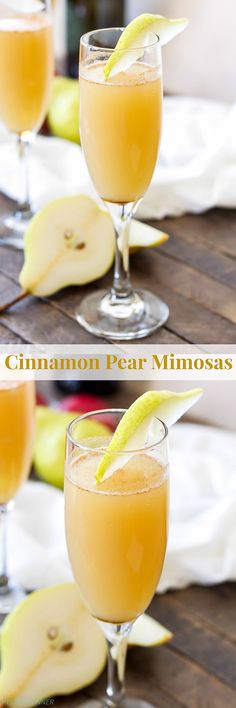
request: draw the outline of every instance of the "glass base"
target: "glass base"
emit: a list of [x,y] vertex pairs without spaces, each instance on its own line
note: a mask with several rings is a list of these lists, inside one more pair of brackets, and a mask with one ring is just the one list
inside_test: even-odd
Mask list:
[[[154,708],[156,707],[152,704],[143,700],[126,696],[119,704],[119,708]],[[100,700],[88,700],[79,704],[78,708],[115,708],[115,704],[108,701],[110,700],[105,698]]]
[[94,335],[100,337],[109,337],[115,340],[129,340],[146,337],[162,326],[167,321],[169,314],[169,308],[163,301],[153,294],[145,290],[140,290],[134,291],[127,297],[116,297],[113,291],[100,290],[95,292],[83,299],[75,313],[75,317],[81,326]]
[[0,614],[5,615],[9,614],[26,596],[26,592],[23,588],[12,583],[10,583],[6,592],[0,592]]
[[21,212],[20,210],[15,212],[15,214],[7,216],[4,220],[3,224],[6,230],[6,232],[0,238],[0,244],[7,245],[14,248],[20,249],[20,250],[24,248],[24,234],[34,214],[31,210]]

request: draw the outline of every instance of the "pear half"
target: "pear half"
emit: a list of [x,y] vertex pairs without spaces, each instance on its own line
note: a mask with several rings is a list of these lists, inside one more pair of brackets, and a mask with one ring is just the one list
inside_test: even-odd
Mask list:
[[4,622],[1,639],[2,667],[0,678],[0,704],[8,704],[13,708],[29,708],[38,704],[49,696],[67,694],[83,688],[96,680],[105,667],[107,654],[105,640],[100,628],[82,603],[79,591],[75,583],[65,583],[35,592],[20,603]]
[[23,289],[38,296],[47,296],[69,285],[82,285],[102,277],[111,267],[114,257],[114,232],[110,216],[90,197],[81,194],[74,196],[53,200],[34,216],[27,230],[25,237],[25,262],[20,275],[20,283]]

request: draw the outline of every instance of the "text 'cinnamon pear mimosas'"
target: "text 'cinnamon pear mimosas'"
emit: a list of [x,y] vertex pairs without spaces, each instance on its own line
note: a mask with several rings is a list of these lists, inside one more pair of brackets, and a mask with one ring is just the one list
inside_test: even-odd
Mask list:
[[[127,639],[133,623],[147,608],[157,587],[162,570],[166,550],[168,529],[168,495],[169,479],[168,428],[196,402],[203,392],[199,389],[182,393],[173,393],[169,391],[149,391],[142,396],[127,410],[110,410],[116,428],[113,436],[91,438],[81,441],[80,427],[85,418],[102,420],[108,411],[97,411],[75,419],[68,427],[67,440],[65,480],[65,517],[68,552],[75,579],[79,586],[83,599],[92,615],[100,622],[108,641],[110,674],[113,678],[112,686],[108,685],[107,694],[116,705],[123,694],[124,661]],[[138,706],[139,702],[130,700],[120,705]],[[120,672],[121,655],[123,668]]]

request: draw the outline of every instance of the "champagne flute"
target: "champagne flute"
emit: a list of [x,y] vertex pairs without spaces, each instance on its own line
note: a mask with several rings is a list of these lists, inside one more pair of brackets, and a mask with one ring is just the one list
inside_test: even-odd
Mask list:
[[8,614],[25,595],[23,588],[16,586],[8,576],[7,551],[7,523],[9,512],[13,507],[15,495],[29,474],[32,458],[34,431],[35,389],[32,381],[14,383],[0,382],[0,503],[0,614]]
[[109,439],[99,437],[77,442],[80,438],[80,423],[86,420],[104,422],[107,413],[111,414],[117,425],[126,411],[114,410],[98,411],[81,416],[70,423],[67,432],[65,480],[65,521],[68,552],[74,576],[86,605],[101,627],[107,640],[108,654],[108,684],[105,698],[101,701],[92,702],[90,706],[118,706],[125,708],[148,708],[148,702],[125,696],[124,681],[125,665],[128,637],[134,622],[146,609],[151,601],[161,575],[166,548],[168,524],[168,430],[160,420],[157,426],[156,438],[152,444],[128,453],[121,450],[114,453],[114,459],[119,459],[119,469],[106,480],[96,485],[95,476],[98,465],[109,443]]
[[53,73],[53,45],[52,22],[50,0],[23,0],[17,4],[14,0],[0,0],[0,118],[8,129],[16,138],[20,170],[19,180],[20,190],[19,202],[15,214],[5,216],[3,227],[15,237],[15,243],[19,248],[23,248],[23,234],[33,214],[30,197],[29,160],[30,147],[46,115]]
[[[137,60],[137,50],[131,49],[120,52],[121,62],[123,57],[126,69],[104,80],[104,68],[107,61],[111,56],[122,31],[115,28],[91,32],[81,37],[80,48],[79,81],[80,85],[80,119],[81,141],[90,175],[98,193],[110,211],[113,219],[116,241],[115,269],[112,290],[96,291],[82,300],[76,312],[76,318],[81,325],[94,335],[108,337],[114,340],[129,340],[146,336],[164,324],[169,314],[168,306],[152,293],[145,290],[134,290],[131,285],[129,273],[129,224],[137,206],[149,186],[156,163],[160,143],[162,112],[162,87],[161,48],[158,36],[154,34],[150,43],[140,48],[141,58]],[[130,61],[127,69],[127,56]]]

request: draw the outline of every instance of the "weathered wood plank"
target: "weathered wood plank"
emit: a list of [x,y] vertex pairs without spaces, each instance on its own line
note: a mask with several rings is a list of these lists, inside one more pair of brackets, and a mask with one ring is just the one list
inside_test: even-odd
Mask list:
[[[23,301],[14,306],[10,311],[0,316],[3,327],[5,325],[17,335],[34,344],[40,343],[51,344],[79,344],[91,342],[91,336],[82,329],[76,322],[53,307],[45,301],[28,297]],[[10,281],[2,275],[0,275],[0,293],[4,292],[7,299],[9,295],[9,285]],[[13,291],[17,286],[13,285]]]
[[236,642],[236,614],[235,610],[236,604],[236,583],[227,583],[213,587],[193,586],[183,591],[174,593],[175,602],[184,608],[190,608],[192,616],[198,618],[206,626],[208,626],[220,635],[226,637],[231,641]]
[[156,695],[156,705],[158,705],[158,690],[161,690],[172,698],[188,708],[222,708],[226,706],[229,708],[235,708],[235,699],[236,695],[233,689],[223,683],[186,657],[182,655],[169,645],[160,647],[155,652],[150,649],[147,650],[139,648],[135,653],[131,652],[129,658],[129,665],[128,670],[135,679],[139,682],[139,676],[145,676],[146,685],[152,686],[154,701]]
[[156,255],[153,248],[153,257],[157,259],[157,282],[168,284],[169,288],[183,296],[194,301],[210,311],[227,319],[234,324],[236,324],[236,291],[209,278],[205,274],[195,271],[193,267],[187,266],[182,263],[178,262],[164,254],[159,252]]
[[236,279],[235,260],[230,257],[218,252],[211,247],[206,246],[196,239],[193,241],[188,240],[182,235],[176,235],[172,230],[170,239],[166,243],[159,247],[162,252],[170,255],[177,260],[192,266],[197,270],[230,287],[236,288]]
[[236,259],[236,209],[214,209],[202,214],[197,215],[191,214],[187,214],[181,217],[176,218],[167,218],[159,222],[151,222],[158,228],[162,227],[164,231],[169,231],[181,236],[186,239],[193,242],[199,241],[216,251]]
[[3,344],[17,344],[26,343],[26,340],[24,340],[6,327],[1,324],[0,325],[0,343]]
[[161,597],[158,604],[155,599],[151,609],[151,613],[172,631],[174,635],[172,642],[172,646],[215,676],[236,690],[236,646],[226,639],[221,637],[220,642],[217,632],[207,626],[204,621],[192,614],[190,605],[181,606],[175,599],[174,593]]
[[143,283],[144,287],[151,287],[152,279],[155,273],[156,283],[156,291],[163,300],[169,305],[170,311],[170,318],[166,324],[166,328],[184,339],[185,341],[195,343],[232,343],[236,344],[236,330],[235,326],[225,319],[216,314],[211,312],[198,303],[188,299],[176,292],[169,290],[168,283],[158,281],[158,272],[157,267],[158,253],[155,259],[153,258],[146,263],[147,254],[145,251],[141,259],[137,259],[135,272],[133,275],[133,283],[137,288],[139,281],[140,271],[144,270]]

